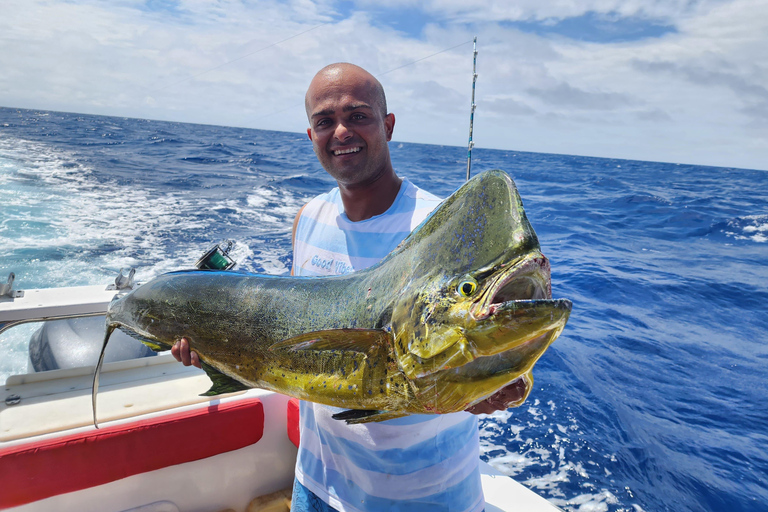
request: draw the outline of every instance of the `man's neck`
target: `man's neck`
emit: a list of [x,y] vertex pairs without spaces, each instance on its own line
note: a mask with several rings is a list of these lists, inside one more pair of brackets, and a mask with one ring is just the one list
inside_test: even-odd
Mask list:
[[399,192],[402,180],[392,171],[385,173],[374,182],[367,185],[349,187],[339,184],[340,193],[346,215],[351,221],[356,222],[368,219],[374,216],[382,214],[392,206]]

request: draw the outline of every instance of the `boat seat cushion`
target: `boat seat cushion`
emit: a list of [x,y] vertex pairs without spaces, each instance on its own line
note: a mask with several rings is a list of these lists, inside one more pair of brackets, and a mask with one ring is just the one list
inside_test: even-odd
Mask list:
[[185,411],[97,429],[87,430],[74,434],[23,443],[0,449],[0,481],[4,490],[0,493],[0,508],[16,506],[61,494],[97,486],[137,474],[202,459],[248,446],[257,442],[263,436],[264,422],[263,403],[257,398],[231,401]]

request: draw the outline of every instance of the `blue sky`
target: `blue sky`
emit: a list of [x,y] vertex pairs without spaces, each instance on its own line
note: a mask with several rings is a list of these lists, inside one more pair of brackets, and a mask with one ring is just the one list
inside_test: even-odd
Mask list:
[[677,32],[674,25],[670,20],[656,19],[651,19],[641,16],[623,16],[617,13],[598,13],[594,11],[589,11],[581,15],[559,19],[541,20],[526,20],[506,22],[503,26],[535,34],[544,37],[560,37],[572,40],[607,44],[612,43],[639,41],[645,39],[661,37],[668,34]]
[[397,116],[394,140],[463,146],[467,141],[472,65],[472,36],[478,36],[478,74],[474,140],[480,147],[764,169],[768,169],[768,4],[765,0],[555,0],[550,2],[467,0],[392,0],[386,3],[370,0],[219,1],[125,0],[3,0],[0,15],[0,105],[304,132],[303,94],[314,72],[335,60],[358,63],[379,77],[387,91],[390,110]]

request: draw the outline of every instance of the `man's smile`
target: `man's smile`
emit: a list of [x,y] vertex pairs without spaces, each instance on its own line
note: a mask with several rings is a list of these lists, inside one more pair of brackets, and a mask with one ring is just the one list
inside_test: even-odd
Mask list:
[[333,150],[333,152],[334,156],[338,156],[347,154],[356,153],[360,151],[361,151],[362,147],[354,147],[350,148],[344,149],[339,149]]

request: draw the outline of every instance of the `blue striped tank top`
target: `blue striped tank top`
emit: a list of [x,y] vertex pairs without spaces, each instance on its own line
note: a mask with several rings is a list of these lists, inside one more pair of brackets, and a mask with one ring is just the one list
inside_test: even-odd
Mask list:
[[[350,425],[330,417],[340,409],[309,402],[300,402],[301,439],[296,467],[296,477],[299,482],[333,507],[343,512],[427,511],[480,512],[484,507],[479,469],[479,436],[476,417],[466,412],[444,415],[413,415],[377,423]],[[297,225],[294,246],[294,275],[313,276],[337,275],[363,269],[380,261],[400,243],[441,201],[404,179],[393,205],[383,214],[358,222],[351,222],[345,214],[338,187],[311,200],[304,209]]]

